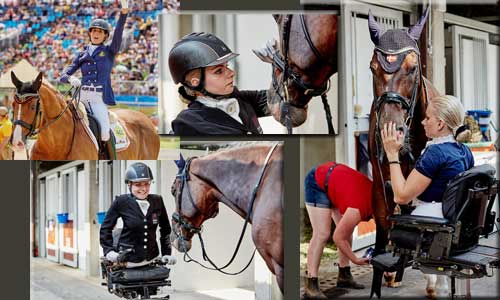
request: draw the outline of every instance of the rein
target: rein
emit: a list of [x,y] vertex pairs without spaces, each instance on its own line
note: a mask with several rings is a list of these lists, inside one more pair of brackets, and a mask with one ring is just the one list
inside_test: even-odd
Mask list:
[[[259,177],[252,191],[251,196],[242,230],[233,254],[228,262],[222,267],[217,266],[209,257],[201,234],[202,230],[202,226],[197,227],[192,224],[184,217],[177,212],[172,213],[172,219],[176,221],[183,229],[198,235],[201,244],[203,260],[208,262],[211,266],[208,266],[192,258],[186,250],[184,253],[184,262],[194,262],[206,269],[218,271],[227,275],[237,275],[245,271],[250,265],[254,257],[256,249],[254,249],[250,259],[243,269],[237,272],[228,272],[223,270],[232,264],[238,252],[245,234],[246,229],[251,217],[256,196],[267,168],[268,163],[274,151],[279,143],[275,143],[270,149],[266,157]],[[182,192],[185,186],[186,187],[189,201],[198,213],[204,214],[195,204],[189,189],[188,181],[189,179],[189,170],[190,164],[194,157],[187,160],[182,172],[177,176],[182,180],[182,184],[181,184],[178,204],[180,212],[182,201]],[[174,226],[173,232],[177,239],[185,241],[186,240],[180,231],[178,233]],[[211,215],[211,219],[217,215],[218,211]]]
[[[322,86],[317,87],[305,82],[301,79],[301,75],[291,69],[289,59],[289,47],[292,19],[293,15],[286,15],[283,24],[283,40],[282,38],[283,51],[282,55],[273,52],[273,67],[278,69],[284,74],[280,83],[273,72],[272,83],[274,89],[280,98],[281,104],[281,119],[285,118],[285,124],[288,134],[292,134],[292,128],[290,112],[290,105],[298,108],[302,108],[306,105],[301,106],[290,103],[288,88],[290,82],[303,91],[303,95],[312,97],[321,96],[325,112],[329,134],[335,134],[332,123],[332,119],[330,107],[328,103],[326,95],[330,88],[330,80],[327,80]],[[312,41],[305,19],[304,15],[300,15],[301,27],[308,45],[318,59],[331,65],[331,62],[323,57]]]

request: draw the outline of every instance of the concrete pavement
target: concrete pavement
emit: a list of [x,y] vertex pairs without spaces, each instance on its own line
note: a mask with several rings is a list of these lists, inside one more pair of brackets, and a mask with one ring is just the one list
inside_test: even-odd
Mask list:
[[[85,277],[81,271],[69,267],[54,263],[42,258],[32,258],[31,262],[30,299],[35,300],[113,300],[121,299],[116,296],[108,293],[106,287],[102,286],[100,278],[91,278]],[[172,300],[193,300],[197,299],[216,300],[228,300],[233,299],[250,300],[254,300],[254,291],[247,289],[237,288],[221,290],[190,292],[175,291],[172,287],[163,287],[163,294],[169,294]]]
[[[334,268],[326,268],[322,266],[320,269],[320,287],[330,299],[347,299],[352,298],[365,299],[369,299],[372,277],[371,266],[351,266],[353,275],[356,281],[365,285],[364,289],[358,290],[338,288],[335,286],[337,275],[337,271],[333,272]],[[426,281],[421,271],[408,268],[405,271],[401,287],[397,288],[391,288],[383,286],[381,292],[382,299],[404,298],[421,299],[426,299],[425,293]],[[500,299],[500,293],[498,283],[500,278],[498,274],[500,269],[493,269],[493,277],[486,277],[470,280],[471,292],[472,300],[481,297],[492,299]],[[481,239],[479,244],[497,247],[499,247],[499,232],[492,235],[487,239]],[[361,251],[356,255],[360,256],[365,251]],[[303,285],[303,278],[301,278],[301,288]],[[303,288],[299,294],[303,295]],[[490,268],[489,273],[491,274],[492,270]],[[450,287],[450,280],[448,281]]]

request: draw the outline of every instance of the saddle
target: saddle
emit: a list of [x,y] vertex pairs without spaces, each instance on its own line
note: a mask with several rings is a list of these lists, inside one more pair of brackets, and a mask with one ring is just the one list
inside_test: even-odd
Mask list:
[[83,119],[90,132],[89,133],[95,138],[95,142],[99,152],[99,159],[116,159],[116,153],[127,149],[130,143],[127,136],[125,127],[119,122],[118,118],[114,112],[109,112],[110,128],[110,139],[106,142],[101,142],[101,133],[100,124],[91,112],[87,110],[81,102],[77,109],[82,116],[83,114]]

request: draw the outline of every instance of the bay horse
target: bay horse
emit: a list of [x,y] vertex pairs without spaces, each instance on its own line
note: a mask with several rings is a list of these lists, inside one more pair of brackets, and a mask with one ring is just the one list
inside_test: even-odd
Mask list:
[[[256,248],[266,263],[267,267],[276,277],[279,287],[283,293],[284,261],[283,238],[283,229],[282,225],[284,193],[283,176],[283,145],[279,144],[257,143],[259,144],[234,147],[213,153],[199,158],[181,159],[176,162],[179,171],[172,187],[172,194],[175,198],[176,210],[172,215],[172,229],[171,238],[173,246],[180,251],[185,253],[184,260],[191,247],[192,237],[198,233],[202,247],[203,257],[212,265],[211,269],[218,270],[225,274],[234,275],[243,272],[229,273],[222,270],[230,265],[237,253],[247,224],[252,224],[252,238]],[[206,255],[201,235],[201,226],[207,220],[217,216],[220,201],[246,220],[238,243],[230,261],[224,267],[217,267]],[[251,259],[245,268],[250,265]]]
[[287,128],[289,134],[292,133],[290,128],[299,126],[307,120],[307,105],[314,96],[321,96],[326,114],[329,132],[334,134],[334,130],[331,124],[331,115],[326,96],[329,89],[329,81],[331,76],[338,71],[337,57],[338,49],[338,39],[337,35],[338,25],[338,16],[333,14],[309,14],[305,15],[273,15],[279,29],[280,41],[278,46],[275,41],[270,41],[265,48],[252,50],[262,61],[273,64],[272,83],[268,91],[268,107],[274,118]]
[[[33,147],[30,158],[34,160],[95,160],[99,159],[97,148],[87,130],[80,114],[72,101],[67,101],[62,94],[49,84],[42,82],[43,74],[39,74],[33,82],[23,82],[17,78],[15,74],[11,72],[12,81],[16,88],[15,100],[13,104],[15,124],[12,142],[14,148],[25,148],[24,139],[37,133],[37,139]],[[112,109],[116,114],[128,133],[129,146],[125,149],[117,152],[117,159],[155,160],[158,156],[160,146],[159,137],[154,126],[149,118],[140,112],[124,109]]]
[[[385,155],[380,132],[384,124],[391,121],[396,123],[396,128],[404,134],[404,143],[400,153],[400,158],[403,175],[407,177],[413,168],[416,160],[420,155],[426,144],[427,138],[421,121],[425,118],[425,113],[429,99],[440,94],[422,74],[422,68],[419,49],[417,44],[429,13],[429,7],[416,23],[407,30],[399,29],[383,30],[370,12],[368,18],[371,40],[376,46],[370,63],[370,67],[373,77],[374,100],[370,111],[369,138],[370,160],[372,165],[373,175],[372,204],[376,227],[376,234],[375,255],[383,253],[388,242],[388,231],[391,225],[387,217],[393,214],[396,206],[390,185],[390,171],[388,162]],[[380,297],[380,286],[374,285],[377,276],[382,276],[374,271],[371,296],[375,293]],[[402,278],[402,272],[397,273],[395,286],[399,285]]]

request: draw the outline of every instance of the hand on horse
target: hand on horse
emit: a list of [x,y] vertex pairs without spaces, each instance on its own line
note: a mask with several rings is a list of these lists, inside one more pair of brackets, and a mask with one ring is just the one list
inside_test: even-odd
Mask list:
[[121,0],[121,13],[125,14],[128,13],[129,8],[128,4],[128,0]]
[[396,130],[396,123],[392,122],[384,123],[384,126],[381,131],[381,135],[383,144],[387,157],[388,161],[395,161],[399,160],[399,151],[403,144],[404,136],[402,132]]

